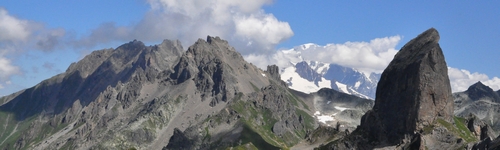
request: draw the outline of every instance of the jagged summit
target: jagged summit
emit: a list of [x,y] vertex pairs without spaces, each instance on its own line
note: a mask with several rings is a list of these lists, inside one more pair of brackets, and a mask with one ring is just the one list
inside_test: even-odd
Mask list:
[[495,100],[500,100],[500,96],[499,96],[498,92],[493,91],[490,87],[483,84],[482,82],[478,81],[478,82],[470,86],[466,91],[466,92],[471,99],[474,100],[479,100],[482,98],[489,98]]
[[[264,71],[249,63],[226,41],[218,37],[207,36],[206,40],[199,39],[185,51],[179,40],[164,40],[161,44],[149,46],[140,41],[134,40],[112,49],[97,50],[75,63],[71,64],[65,72],[44,81],[33,87],[2,98],[0,109],[0,119],[0,123],[9,123],[4,126],[8,131],[0,132],[0,147],[10,149],[94,149],[99,147],[125,149],[132,147],[143,149],[159,149],[166,145],[175,128],[182,131],[191,126],[208,121],[223,110],[227,111],[230,104],[234,100],[250,99],[250,97],[263,97],[272,102],[279,98],[284,100],[264,110],[273,112],[274,120],[278,119],[278,113],[288,120],[297,119],[294,124],[303,126],[304,122],[300,122],[294,109],[288,107],[299,107],[287,101],[294,96],[289,95],[285,86],[279,79],[279,67],[270,66],[268,71]],[[211,121],[210,133],[221,133],[221,129],[231,129],[237,127],[225,125],[220,128]],[[291,126],[283,122],[276,125],[283,134],[288,132]],[[290,114],[274,111],[286,107]],[[290,132],[305,129],[296,125]],[[224,119],[234,119],[234,111]],[[237,119],[248,115],[240,114]],[[16,123],[23,123],[18,128]],[[275,85],[269,89],[270,84]],[[276,95],[271,98],[271,93]]]

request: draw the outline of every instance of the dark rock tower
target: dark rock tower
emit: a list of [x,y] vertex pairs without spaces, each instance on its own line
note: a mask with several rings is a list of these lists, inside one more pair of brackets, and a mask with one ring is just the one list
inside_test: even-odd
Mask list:
[[386,144],[391,145],[400,143],[407,137],[412,137],[420,131],[426,126],[434,124],[438,118],[451,122],[453,119],[453,101],[447,67],[443,53],[438,43],[440,37],[436,29],[431,28],[421,34],[406,44],[395,56],[383,73],[377,87],[375,104],[372,110],[366,113],[362,118],[360,128],[365,131],[371,138],[378,139],[381,144]]

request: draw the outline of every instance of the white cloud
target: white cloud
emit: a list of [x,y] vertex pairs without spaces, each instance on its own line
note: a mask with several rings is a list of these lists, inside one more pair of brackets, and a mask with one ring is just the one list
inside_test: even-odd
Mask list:
[[[397,52],[394,48],[400,40],[400,36],[393,36],[391,37],[378,38],[367,42],[348,42],[341,44],[328,44],[325,46],[321,46],[311,43],[298,46],[293,49],[276,51],[275,53],[270,55],[262,54],[255,54],[245,55],[244,58],[248,61],[261,68],[265,69],[267,65],[277,64],[276,65],[283,69],[295,63],[305,60],[310,60],[336,64],[357,69],[364,72],[375,72],[379,73],[384,70]],[[473,73],[467,70],[448,67],[448,72],[453,93],[467,90],[469,86],[479,81],[495,90],[495,91],[500,89],[500,78],[496,77],[491,78],[484,74],[475,72]]]
[[479,81],[493,89],[495,91],[500,89],[500,78],[496,77],[490,78],[485,74],[477,73],[478,72],[471,73],[471,72],[467,70],[448,67],[448,72],[453,93],[454,92],[459,92],[467,90],[469,86]]
[[329,44],[322,46],[310,43],[295,47],[294,49],[278,51],[271,55],[249,55],[245,56],[246,60],[253,63],[262,68],[271,64],[276,64],[282,68],[289,66],[290,62],[295,63],[305,60],[320,61],[318,62],[338,64],[342,66],[354,68],[367,73],[375,72],[378,73],[382,72],[387,66],[397,52],[395,48],[401,38],[400,36],[392,36],[390,37],[378,38],[374,39],[369,42],[348,42],[341,44]]
[[277,20],[273,15],[260,12],[260,13],[249,15],[251,16],[240,16],[235,19],[236,29],[236,35],[243,37],[243,38],[251,43],[246,45],[252,45],[253,41],[260,44],[266,49],[270,49],[274,48],[274,45],[278,44],[289,37],[293,36],[293,32],[288,24],[288,23]]
[[12,62],[10,59],[6,58],[2,52],[0,52],[0,82],[9,81],[9,80],[12,75],[19,74],[20,72],[20,68],[12,64]]
[[348,42],[341,44],[328,44],[325,46],[320,46],[310,47],[307,52],[302,54],[303,58],[307,60],[313,60],[328,63],[332,63],[347,67],[355,68],[361,71],[366,72],[382,72],[387,66],[397,52],[395,47],[402,38],[399,36],[392,36],[390,37],[379,38],[369,41],[371,42]]
[[16,75],[21,75],[26,68],[20,68],[25,66],[20,66],[16,65],[16,60],[18,60],[29,51],[34,50],[38,50],[46,52],[49,52],[62,47],[67,44],[71,39],[68,38],[65,30],[61,28],[57,29],[50,29],[41,23],[29,20],[22,19],[9,14],[7,10],[3,8],[0,8],[0,88],[4,88],[10,91],[11,82],[11,78]]
[[3,9],[5,8],[0,8],[0,41],[18,41],[26,40],[30,34],[29,28],[28,25],[28,21],[19,19],[12,16],[8,14],[7,10]]
[[219,36],[224,39],[228,40],[230,44],[243,54],[269,53],[273,51],[275,45],[292,36],[293,32],[287,22],[279,21],[276,17],[271,14],[265,13],[262,8],[264,5],[271,4],[272,0],[237,1],[231,0],[208,0],[204,1],[190,0],[147,0],[152,9],[136,24],[129,26],[116,26],[112,23],[106,23],[94,30],[89,37],[83,39],[76,45],[83,46],[92,46],[114,40],[125,41],[135,39],[146,41],[156,41],[164,39],[179,39],[186,47],[192,44],[199,38],[203,38],[208,35],[215,36]]
[[4,52],[11,53],[16,52],[21,53],[27,50],[31,50],[52,51],[65,45],[69,43],[70,39],[68,38],[65,30],[61,28],[55,29],[51,29],[47,28],[41,23],[33,21],[20,19],[14,16],[10,15],[6,9],[0,7],[0,49]]

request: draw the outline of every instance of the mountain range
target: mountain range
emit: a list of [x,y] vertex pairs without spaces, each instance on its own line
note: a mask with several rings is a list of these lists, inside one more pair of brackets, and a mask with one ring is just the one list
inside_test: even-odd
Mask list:
[[322,88],[328,88],[364,98],[375,99],[375,93],[377,84],[381,74],[375,73],[368,73],[362,72],[356,69],[335,64],[303,59],[301,55],[302,53],[306,53],[310,50],[321,46],[309,43],[287,50],[282,51],[290,61],[288,65],[282,66],[281,75],[281,79],[287,83],[291,89],[297,90],[306,93],[315,92]]
[[[200,39],[186,49],[176,40],[165,40],[157,45],[147,46],[140,41],[135,40],[113,49],[97,50],[69,66],[67,70],[32,87],[0,98],[0,148],[5,149],[298,149],[371,149],[375,148],[390,149],[435,149],[458,148],[475,149],[494,148],[500,146],[500,122],[497,118],[500,104],[500,91],[495,91],[479,82],[473,85],[466,91],[452,94],[443,55],[438,43],[439,35],[435,29],[430,29],[405,45],[388,67],[382,74],[367,74],[352,68],[298,58],[283,69],[273,64],[263,70],[245,61],[241,55],[223,39],[209,36],[205,39]],[[307,44],[284,52],[297,53],[305,52],[315,45]]]

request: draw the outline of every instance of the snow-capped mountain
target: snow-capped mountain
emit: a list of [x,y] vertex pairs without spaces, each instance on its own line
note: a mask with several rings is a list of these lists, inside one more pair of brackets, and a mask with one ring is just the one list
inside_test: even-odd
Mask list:
[[342,66],[335,64],[327,63],[311,60],[304,60],[300,54],[309,50],[320,46],[309,43],[297,47],[293,49],[282,51],[290,61],[289,66],[282,66],[281,75],[281,79],[287,83],[291,89],[292,89],[307,93],[315,92],[322,88],[330,88],[349,94],[371,99],[375,98],[376,87],[380,77],[380,74],[374,73],[365,73],[352,68]]

